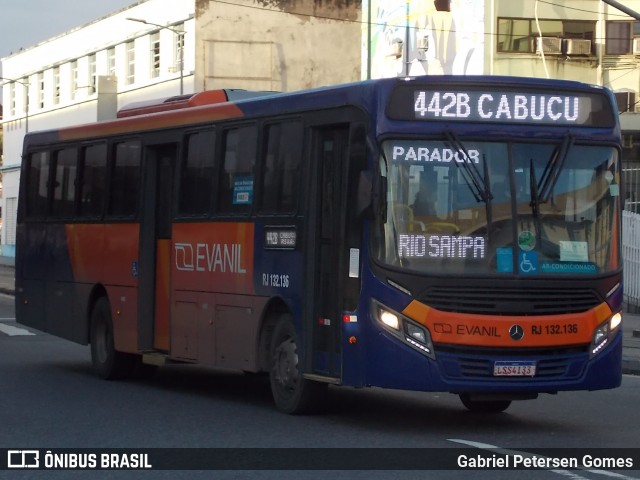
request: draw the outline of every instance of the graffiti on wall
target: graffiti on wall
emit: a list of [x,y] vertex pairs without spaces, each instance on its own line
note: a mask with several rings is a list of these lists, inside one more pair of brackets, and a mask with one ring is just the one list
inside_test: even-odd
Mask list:
[[[370,0],[369,4],[363,1],[363,19],[371,15],[371,31],[367,21],[363,22],[363,58],[371,57],[370,68],[371,78],[391,77],[404,75],[473,74],[483,74],[484,54],[484,0],[451,0],[451,12],[437,12],[432,1],[424,0]],[[368,73],[363,67],[363,76],[367,77]],[[408,43],[408,56],[404,49]],[[371,43],[367,42],[370,35]]]

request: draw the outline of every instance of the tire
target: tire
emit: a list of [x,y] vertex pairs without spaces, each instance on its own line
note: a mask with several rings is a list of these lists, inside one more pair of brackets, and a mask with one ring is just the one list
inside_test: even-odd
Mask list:
[[270,357],[271,361],[269,375],[271,389],[276,408],[283,413],[294,414],[317,413],[326,403],[327,390],[328,384],[316,382],[303,378],[300,369],[298,351],[298,338],[290,316],[284,314],[278,321],[274,329],[270,350]]
[[510,400],[472,400],[470,394],[460,394],[459,397],[464,406],[470,411],[476,413],[500,413],[506,410],[510,406],[511,402]]
[[93,368],[97,375],[104,379],[112,380],[126,378],[131,374],[135,364],[136,356],[131,354],[115,351],[114,344],[113,325],[110,306],[106,297],[99,298],[94,306],[91,317],[91,355]]

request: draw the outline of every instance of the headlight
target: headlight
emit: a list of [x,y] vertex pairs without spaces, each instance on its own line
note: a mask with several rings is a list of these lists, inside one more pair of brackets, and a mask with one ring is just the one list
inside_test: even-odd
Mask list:
[[424,328],[418,326],[412,323],[405,323],[405,331],[407,335],[413,339],[418,341],[423,344],[426,344],[428,341],[428,337],[426,332]]
[[622,322],[622,316],[620,312],[611,315],[610,319],[603,323],[595,330],[590,351],[591,358],[601,352],[614,336]]
[[380,319],[385,325],[399,331],[400,323],[398,316],[388,311],[381,309],[380,314]]
[[411,347],[430,358],[435,359],[435,355],[429,330],[425,327],[377,302],[373,301],[372,309],[374,316],[386,330]]

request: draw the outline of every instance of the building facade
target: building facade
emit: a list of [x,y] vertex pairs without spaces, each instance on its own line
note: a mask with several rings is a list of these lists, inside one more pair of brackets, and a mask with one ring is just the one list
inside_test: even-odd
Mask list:
[[[625,172],[625,208],[640,213],[640,21],[601,0],[524,1],[502,0],[438,0],[434,1],[402,0],[366,0],[363,4],[363,37],[362,72],[365,77],[373,78],[418,74],[507,75],[574,80],[608,87],[613,91],[618,102],[624,142],[622,158]],[[624,6],[635,12],[640,12],[640,0],[624,0]]]
[[[372,78],[400,75],[435,74],[481,74],[560,78],[608,86],[616,92],[628,92],[632,101],[640,88],[640,23],[624,13],[600,0],[564,0],[560,2],[538,1],[517,2],[512,0],[451,0],[445,1],[365,0],[363,7],[363,60],[370,56],[367,69],[363,63],[363,72],[368,71]],[[640,0],[627,0],[625,6],[640,12]],[[447,10],[438,12],[435,4],[446,6]]]
[[118,110],[127,104],[217,88],[241,88],[255,90],[286,91],[360,80],[360,2],[353,0],[328,0],[321,2],[310,0],[237,0],[231,3],[208,0],[141,0],[124,9],[23,50],[2,59],[4,117],[2,121],[4,140],[2,173],[4,188],[2,199],[3,227],[0,236],[3,256],[14,256],[17,203],[22,144],[25,133],[114,118]]

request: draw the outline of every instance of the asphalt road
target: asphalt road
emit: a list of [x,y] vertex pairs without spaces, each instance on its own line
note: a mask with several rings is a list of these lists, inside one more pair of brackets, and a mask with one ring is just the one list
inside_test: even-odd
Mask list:
[[[110,382],[96,378],[91,371],[89,349],[39,332],[27,331],[12,321],[13,299],[0,294],[0,324],[23,331],[15,334],[0,333],[0,448],[46,449],[67,448],[132,448],[226,448],[231,453],[240,448],[304,448],[327,455],[328,462],[337,455],[335,449],[349,453],[351,448],[370,449],[374,458],[393,449],[416,449],[416,455],[433,455],[440,450],[467,446],[480,453],[490,453],[489,447],[527,453],[536,448],[607,448],[612,454],[626,447],[638,447],[640,377],[625,375],[621,389],[595,392],[564,392],[557,395],[543,395],[535,401],[515,402],[505,414],[485,416],[467,412],[455,396],[445,393],[421,393],[332,387],[326,414],[313,416],[286,416],[274,410],[266,378],[189,366],[165,366],[153,379]],[[567,477],[579,479],[640,478],[640,461],[637,471],[615,471],[603,469],[509,471],[505,470],[478,471],[450,470],[425,471],[277,470],[244,470],[121,472],[116,471],[82,472],[64,471],[0,472],[0,478],[106,479],[117,478],[189,478],[228,479],[235,478],[312,479],[453,478],[505,479],[520,478],[534,479]],[[265,450],[267,457],[275,450]]]

